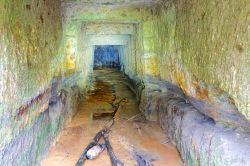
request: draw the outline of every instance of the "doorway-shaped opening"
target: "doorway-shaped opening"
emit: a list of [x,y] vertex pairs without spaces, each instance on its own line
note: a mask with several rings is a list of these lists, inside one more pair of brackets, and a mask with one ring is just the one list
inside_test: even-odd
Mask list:
[[121,65],[120,64],[120,54],[119,56],[121,46],[119,45],[95,45],[94,52],[94,69],[107,68],[113,68],[120,69]]

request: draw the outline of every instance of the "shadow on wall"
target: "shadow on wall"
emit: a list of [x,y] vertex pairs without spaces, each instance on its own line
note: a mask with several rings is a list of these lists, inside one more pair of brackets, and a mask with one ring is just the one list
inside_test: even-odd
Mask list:
[[120,69],[120,59],[119,50],[121,46],[117,45],[97,45],[95,46],[94,55],[94,69],[107,68],[115,68]]

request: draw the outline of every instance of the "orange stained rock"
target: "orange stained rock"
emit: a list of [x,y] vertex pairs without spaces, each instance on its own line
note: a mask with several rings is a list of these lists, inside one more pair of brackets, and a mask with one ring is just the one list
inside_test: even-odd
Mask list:
[[192,84],[195,89],[196,94],[195,95],[197,96],[194,96],[198,99],[203,100],[208,100],[209,98],[209,93],[207,88],[201,88],[199,84],[197,82],[193,82]]
[[[133,152],[136,152],[142,155],[148,160],[153,159],[152,164],[156,166],[184,166],[178,152],[173,144],[170,143],[168,138],[163,132],[157,123],[149,122],[144,119],[140,114],[135,96],[129,89],[127,80],[118,72],[114,70],[97,70],[95,72],[96,78],[94,90],[90,91],[86,97],[87,99],[80,104],[77,113],[69,124],[63,130],[58,140],[45,159],[41,162],[41,166],[54,166],[58,165],[63,166],[73,166],[76,162],[84,149],[99,130],[102,129],[105,124],[109,122],[109,119],[103,118],[96,120],[92,120],[93,113],[108,112],[112,111],[112,107],[110,103],[118,101],[122,98],[127,98],[127,102],[121,104],[118,111],[114,125],[109,136],[112,146],[117,157],[128,165],[134,166],[137,163],[133,157]],[[110,166],[111,164],[107,151],[106,150],[94,160],[87,160],[85,163],[86,166]],[[99,142],[103,142],[102,138]]]

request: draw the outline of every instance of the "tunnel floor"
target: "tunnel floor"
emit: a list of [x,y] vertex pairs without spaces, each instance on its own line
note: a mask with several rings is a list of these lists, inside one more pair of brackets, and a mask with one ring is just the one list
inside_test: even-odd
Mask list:
[[[109,136],[112,147],[117,157],[127,165],[139,165],[137,160],[142,160],[149,165],[164,166],[182,166],[183,164],[178,152],[173,144],[172,145],[157,123],[146,121],[140,113],[138,106],[138,103],[133,93],[129,88],[128,81],[119,71],[111,69],[94,70],[94,82],[92,90],[88,92],[85,100],[79,104],[78,111],[69,124],[68,123],[61,133],[55,145],[51,149],[49,153],[41,163],[42,166],[58,165],[63,166],[74,166],[82,152],[99,130],[103,128],[110,120],[110,116],[105,116],[102,113],[112,112],[113,108],[111,103],[116,103],[122,99],[123,99],[115,116],[115,122],[111,129]],[[98,166],[109,166],[111,163],[107,152],[106,150],[93,160],[87,160],[83,165]],[[103,142],[102,138],[99,142]]]

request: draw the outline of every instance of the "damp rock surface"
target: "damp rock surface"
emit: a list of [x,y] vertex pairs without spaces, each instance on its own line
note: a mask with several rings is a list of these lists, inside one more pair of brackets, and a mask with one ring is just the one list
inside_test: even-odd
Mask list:
[[[155,123],[159,122],[164,129],[170,136],[171,140],[175,142],[184,160],[191,165],[226,165],[249,164],[247,159],[248,137],[250,114],[250,53],[250,5],[249,0],[191,0],[60,0],[0,0],[0,139],[0,160],[2,165],[36,165],[47,151],[60,132],[63,127],[73,117],[78,101],[78,94],[89,102],[81,103],[79,117],[74,119],[73,124],[77,127],[67,127],[62,134],[68,135],[74,142],[81,143],[74,136],[87,140],[82,133],[82,124],[85,134],[99,129],[110,117],[118,99],[113,95],[122,96],[128,93],[141,102],[140,107],[146,118],[152,122],[140,125],[141,121],[135,123],[129,122],[127,127],[116,132],[130,137],[130,131],[136,138],[137,142],[147,138],[139,136],[144,132],[143,128],[152,123],[149,134],[150,148],[154,139],[160,132],[152,133],[156,127]],[[111,80],[117,76],[102,70],[92,78],[97,78],[95,86],[91,83],[94,63],[94,49],[95,45],[111,45],[122,46],[118,49],[121,70],[126,79],[117,81],[117,85],[128,79],[120,92]],[[150,154],[138,145],[136,151],[128,145],[132,142],[126,138],[119,138],[118,147],[128,147],[124,153],[141,159],[142,163],[153,162],[170,161],[172,157],[166,159],[153,161],[156,157],[146,160],[142,159]],[[53,156],[57,163],[59,158],[65,163],[72,161],[70,153],[80,153],[78,144],[71,147],[77,150],[68,150],[63,144],[55,146],[62,149],[64,158]],[[134,115],[134,109],[138,103],[131,99],[132,106],[119,108],[123,110],[131,110],[126,112],[127,119]],[[161,147],[157,142],[154,146],[160,151]],[[127,124],[126,120],[120,117],[121,121]],[[232,150],[238,154],[233,157]],[[180,122],[185,123],[180,128]],[[129,89],[135,92],[130,94]],[[207,145],[201,148],[201,144]],[[226,148],[226,145],[234,149]],[[85,95],[86,90],[90,93]],[[215,133],[214,137],[209,137]]]
[[211,115],[215,109],[216,113],[223,109],[228,111],[224,114],[222,111],[222,116],[226,119],[226,113],[232,117],[239,112],[249,120],[250,119],[249,110],[250,102],[249,97],[250,91],[250,77],[249,34],[249,28],[250,17],[249,13],[250,5],[247,0],[231,1],[203,0],[188,1],[184,0],[177,0],[175,1],[168,1],[154,8],[152,21],[147,24],[149,38],[145,39],[149,45],[149,49],[150,55],[147,59],[145,72],[149,75],[154,76],[156,79],[167,80],[180,87],[186,95],[199,100],[201,104],[206,104],[204,111]]
[[[12,166],[13,165],[39,165],[41,160],[48,152],[50,148],[54,143],[54,142],[66,123],[70,121],[71,117],[75,114],[77,108],[79,91],[77,87],[64,87],[59,89],[60,91],[60,95],[58,95],[56,100],[53,99],[47,106],[35,119],[30,122],[33,122],[25,128],[19,131],[14,138],[9,141],[0,151],[0,165]],[[17,125],[22,122],[22,118],[16,120]]]
[[[129,82],[118,70],[106,69],[104,70],[98,70],[94,71],[95,79],[92,90],[90,90],[86,96],[86,100],[80,103],[77,114],[73,117],[72,122],[67,125],[62,132],[60,137],[57,142],[48,155],[41,163],[41,165],[60,165],[64,166],[74,165],[77,161],[81,153],[95,135],[101,129],[110,121],[110,117],[103,116],[97,119],[93,119],[93,115],[96,113],[107,113],[112,112],[112,107],[103,107],[104,102],[108,104],[117,103],[121,98],[126,98],[126,101],[122,102],[116,114],[114,126],[111,129],[109,136],[111,144],[117,157],[127,165],[137,165],[141,163],[147,163],[147,165],[168,166],[183,166],[181,159],[174,145],[170,143],[168,139],[157,123],[146,121],[142,114],[139,111],[136,97],[127,85]],[[86,161],[84,165],[100,165],[107,166],[112,165],[106,150],[95,159]],[[101,138],[100,143],[105,142]]]
[[[161,126],[166,132],[171,140],[175,143],[184,161],[188,165],[193,165],[206,166],[210,165],[223,166],[241,166],[250,164],[250,137],[249,126],[241,127],[234,125],[228,126],[208,116],[195,108],[182,92],[181,89],[169,83],[156,81],[150,81],[152,82],[145,83],[147,88],[143,90],[140,106],[140,109],[149,120],[159,122]],[[246,120],[242,117],[244,119],[239,119],[238,122]]]
[[[55,101],[53,108],[50,103],[52,84],[52,79],[56,66],[54,63],[60,47],[62,36],[62,19],[59,1],[39,0],[23,0],[19,1],[0,1],[0,72],[1,76],[0,81],[0,135],[1,139],[0,144],[0,165],[37,165],[40,161],[43,155],[46,154],[49,148],[58,134],[64,123],[69,118],[67,113],[74,112],[74,108],[77,101],[77,91],[66,88],[67,94],[63,94],[65,99],[64,104],[60,97]],[[69,107],[65,111],[64,107]]]

